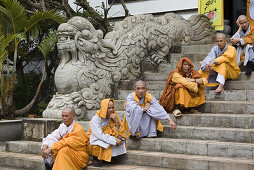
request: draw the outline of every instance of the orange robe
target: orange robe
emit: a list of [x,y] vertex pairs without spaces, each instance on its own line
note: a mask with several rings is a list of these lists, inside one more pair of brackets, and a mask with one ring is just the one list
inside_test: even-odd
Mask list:
[[[205,103],[204,87],[206,86],[208,82],[207,82],[206,78],[202,78],[204,84],[202,85],[198,85],[197,83],[188,81],[187,79],[178,73],[174,73],[173,78],[172,76],[172,81],[178,84],[181,84],[185,87],[178,87],[180,88],[176,89],[175,96],[175,104],[181,104],[179,105],[186,107],[184,108],[194,107],[198,106],[204,103]],[[196,93],[199,95],[194,95]]]
[[[114,113],[115,113],[120,124],[120,127],[117,131],[115,122],[111,119],[110,120],[109,125],[102,127],[102,130],[104,134],[108,134],[116,138],[119,138],[119,136],[127,141],[127,139],[125,129],[121,121],[115,111],[115,109],[114,108]],[[112,145],[111,145],[106,149],[98,145],[92,145],[91,143],[91,146],[90,151],[92,156],[98,157],[99,160],[103,160],[109,162],[111,162],[112,152]],[[101,108],[96,113],[96,115],[103,119],[107,119],[106,118],[108,107],[109,100],[114,101],[113,99],[105,99],[101,101]],[[90,121],[89,124],[89,128],[87,132],[87,135],[90,139],[91,134],[97,132],[92,132],[92,130],[90,128]]]
[[[191,60],[186,57],[182,57],[179,61],[174,71],[170,73],[165,87],[159,101],[160,103],[164,108],[167,112],[171,112],[174,110],[174,106],[177,104],[182,106],[186,108],[199,106],[205,102],[204,89],[204,88],[207,84],[207,82],[206,78],[203,78],[202,75],[195,70]],[[190,66],[190,72],[184,76],[194,79],[198,79],[202,78],[203,80],[203,85],[199,85],[195,82],[191,82],[186,79],[183,75],[184,74],[182,69],[183,61],[189,62]]]
[[89,161],[89,154],[88,148],[89,140],[85,133],[84,129],[83,128],[80,124],[76,123],[75,122],[73,129],[73,131],[64,136],[61,140],[53,144],[52,149],[53,153],[53,157],[55,160],[54,167],[53,165],[53,170],[81,170],[86,166]]
[[254,22],[250,16],[249,10],[250,4],[250,0],[247,0],[247,16],[248,20],[251,25],[254,25]]
[[[252,45],[253,47],[254,45],[254,25],[250,25],[250,30],[247,35],[247,36],[241,38],[244,40],[244,47],[248,44]],[[243,63],[245,59],[245,55],[244,50],[243,50],[240,58]],[[253,20],[252,21],[253,23]]]
[[[227,45],[227,48],[225,52],[220,56],[215,59],[218,63],[219,64],[215,64],[212,66],[212,70],[224,76],[225,80],[230,79],[237,79],[240,74],[240,70],[237,63],[236,53],[236,49],[232,46],[231,45]],[[206,72],[200,69],[199,72],[204,76],[202,77],[207,79],[210,73],[211,72]],[[218,83],[208,83],[208,86],[214,86],[218,85]]]

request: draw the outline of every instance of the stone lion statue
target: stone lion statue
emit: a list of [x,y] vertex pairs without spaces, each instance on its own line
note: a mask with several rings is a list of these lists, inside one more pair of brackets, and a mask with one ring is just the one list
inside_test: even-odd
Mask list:
[[88,110],[98,109],[100,105],[100,101],[106,97],[111,95],[111,89],[112,85],[122,80],[133,80],[140,75],[140,64],[145,58],[154,64],[159,64],[165,62],[165,56],[167,56],[172,45],[178,45],[199,44],[212,43],[214,39],[215,31],[209,19],[203,15],[195,15],[186,20],[180,16],[170,13],[158,17],[154,17],[150,14],[146,15],[137,15],[125,18],[124,20],[116,24],[112,32],[107,33],[104,38],[102,30],[96,30],[90,22],[82,17],[76,16],[72,18],[66,23],[61,24],[58,29],[58,33],[59,39],[57,45],[61,58],[60,63],[55,73],[55,84],[58,92],[52,98],[43,114],[43,118],[61,118],[61,112],[63,108],[69,106],[74,108],[78,119],[83,119]]

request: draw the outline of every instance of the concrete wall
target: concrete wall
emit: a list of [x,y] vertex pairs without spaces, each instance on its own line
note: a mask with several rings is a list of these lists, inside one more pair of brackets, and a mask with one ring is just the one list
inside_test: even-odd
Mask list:
[[0,121],[0,141],[19,140],[20,140],[22,135],[22,121],[20,120],[3,120],[5,121]]

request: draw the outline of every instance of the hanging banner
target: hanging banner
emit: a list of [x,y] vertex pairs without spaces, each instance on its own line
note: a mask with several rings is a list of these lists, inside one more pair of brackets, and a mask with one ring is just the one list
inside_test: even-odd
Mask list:
[[214,25],[216,30],[223,30],[224,28],[224,23],[223,0],[199,0],[199,4],[198,11],[199,14],[203,14],[210,18]]

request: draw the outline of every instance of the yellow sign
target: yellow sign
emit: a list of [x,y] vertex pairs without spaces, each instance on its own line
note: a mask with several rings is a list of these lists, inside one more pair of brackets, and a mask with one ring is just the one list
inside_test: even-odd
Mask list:
[[199,14],[203,14],[210,18],[214,25],[216,30],[223,30],[224,28],[224,23],[223,0],[199,0],[199,4],[198,11]]

